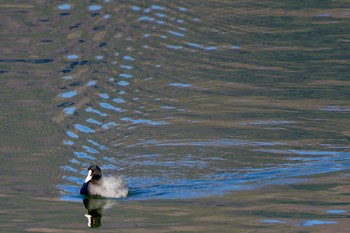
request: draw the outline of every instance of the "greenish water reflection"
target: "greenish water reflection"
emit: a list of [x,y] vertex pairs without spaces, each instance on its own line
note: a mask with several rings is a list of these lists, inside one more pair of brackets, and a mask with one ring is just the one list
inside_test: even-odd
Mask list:
[[[347,220],[349,213],[348,177],[331,176],[325,179],[316,179],[310,183],[311,189],[300,189],[298,185],[286,186],[274,186],[264,189],[252,191],[239,191],[223,197],[215,197],[200,199],[174,200],[125,201],[105,199],[93,199],[96,201],[88,203],[82,201],[72,202],[63,202],[53,197],[32,197],[26,198],[13,195],[1,195],[1,202],[6,204],[2,208],[2,225],[1,232],[64,232],[85,231],[89,224],[93,224],[105,232],[125,232],[130,231],[137,232],[150,231],[154,232],[175,231],[196,232],[200,231],[207,232],[244,232],[248,231],[271,232],[293,232],[297,231],[320,232],[328,232],[335,229],[341,232],[350,227]],[[96,219],[90,223],[85,215],[93,215]],[[83,207],[90,207],[89,212]],[[318,190],[316,196],[314,190]]]

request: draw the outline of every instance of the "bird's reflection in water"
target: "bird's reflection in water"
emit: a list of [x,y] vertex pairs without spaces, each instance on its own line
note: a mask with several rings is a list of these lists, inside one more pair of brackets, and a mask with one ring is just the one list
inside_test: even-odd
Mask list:
[[93,228],[97,228],[101,226],[101,220],[103,211],[112,207],[118,203],[114,200],[92,197],[88,198],[85,198],[83,201],[85,207],[88,211],[88,213],[84,216],[87,217],[88,223],[88,227]]

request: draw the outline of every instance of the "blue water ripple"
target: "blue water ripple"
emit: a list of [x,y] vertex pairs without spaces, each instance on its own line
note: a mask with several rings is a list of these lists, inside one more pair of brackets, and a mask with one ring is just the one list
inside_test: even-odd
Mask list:
[[71,55],[67,55],[66,57],[71,60],[74,60],[79,58],[80,57],[76,54],[69,54]]
[[120,67],[124,69],[131,70],[132,68],[132,66],[126,65],[120,65]]
[[73,76],[69,75],[65,75],[67,76],[63,76],[62,78],[68,80],[73,78]]
[[65,108],[64,110],[67,115],[72,115],[76,109],[76,107],[67,107],[69,108]]
[[70,140],[65,140],[63,142],[65,145],[69,145],[70,146],[74,145],[74,142]]
[[75,96],[76,94],[77,96],[77,92],[78,91],[74,90],[72,91],[71,91],[59,94],[59,97],[64,98],[71,98]]
[[91,108],[93,107],[88,107],[88,109],[87,107],[85,111],[88,112],[92,112],[97,114],[101,116],[107,116],[107,114],[105,113],[103,113],[98,110]]
[[86,159],[95,160],[97,159],[93,157],[88,155],[87,153],[83,152],[74,152],[75,155],[79,158]]
[[91,139],[89,139],[88,142],[95,146],[96,146],[100,149],[103,150],[107,150],[107,147],[106,147],[102,145],[101,145],[95,141]]
[[95,131],[88,127],[80,124],[74,124],[74,127],[78,130],[85,133],[94,133]]
[[70,4],[62,4],[57,7],[59,10],[68,10],[72,9],[72,5]]
[[102,102],[98,104],[100,105],[100,106],[107,109],[112,110],[119,112],[124,112],[124,110],[120,108],[116,107],[115,107],[112,105],[108,103]]
[[345,210],[326,210],[327,213],[334,214],[342,214],[348,212]]
[[120,81],[117,83],[121,86],[128,86],[129,84],[129,82],[124,81]]
[[125,100],[124,100],[120,98],[117,98],[113,99],[114,102],[119,103],[125,103]]
[[151,9],[156,10],[164,10],[167,8],[157,5],[153,5],[152,4]]
[[140,11],[142,9],[140,7],[136,6],[132,6],[131,9],[135,11]]
[[187,88],[188,87],[192,87],[192,85],[191,84],[179,83],[171,83],[167,85],[177,87],[182,87]]
[[130,74],[121,73],[123,74],[119,74],[120,77],[127,78],[131,78],[134,76]]
[[183,37],[185,36],[185,34],[177,32],[172,30],[168,30],[169,33],[176,36]]
[[96,120],[92,118],[88,118],[86,121],[86,122],[98,125],[102,125],[103,123]]
[[100,153],[96,150],[88,146],[84,145],[82,147],[88,152],[93,154],[97,154]]
[[132,61],[135,60],[135,59],[131,57],[126,55],[126,56],[123,57],[124,60]]
[[262,220],[259,222],[266,223],[272,223],[285,224],[286,222],[285,221],[277,220],[269,219],[271,220]]
[[178,50],[183,48],[183,46],[167,45],[167,48]]
[[66,166],[61,166],[62,169],[66,171],[69,171],[74,173],[78,172],[78,170],[68,165],[64,165]]
[[87,8],[91,11],[95,11],[103,9],[102,8],[102,6],[98,5],[92,5]]
[[87,84],[87,86],[92,86],[96,85],[96,81],[89,81]]
[[135,119],[127,118],[123,118],[120,120],[127,122],[131,122],[133,124],[140,124],[157,125],[162,125],[169,124],[168,122],[162,121],[154,121],[143,119]]
[[112,127],[118,126],[120,125],[114,122],[109,122],[107,123],[102,125],[103,130],[104,129],[108,129]]
[[109,95],[104,93],[102,93],[98,95],[104,99],[109,99]]
[[67,131],[66,133],[69,137],[77,139],[78,138],[80,137],[74,133],[70,131]]
[[338,222],[332,221],[316,220],[307,220],[303,222],[302,225],[303,226],[309,226],[322,225],[337,224],[338,224]]
[[161,18],[167,17],[166,16],[166,15],[162,13],[156,13],[157,16]]

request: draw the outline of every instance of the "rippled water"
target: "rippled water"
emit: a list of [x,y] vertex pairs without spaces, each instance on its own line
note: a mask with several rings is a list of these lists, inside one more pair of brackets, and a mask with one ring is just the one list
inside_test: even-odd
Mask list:
[[[327,43],[331,32],[321,25],[343,19],[309,12],[301,23],[299,18],[305,13],[299,10],[273,15],[274,9],[270,9],[273,16],[255,15],[253,5],[242,6],[228,2],[189,6],[176,3],[162,6],[148,1],[143,4],[93,5],[87,4],[83,20],[73,21],[74,7],[57,6],[68,22],[61,29],[69,35],[79,34],[73,43],[77,43],[62,54],[65,65],[61,70],[62,82],[58,96],[59,106],[63,112],[56,121],[66,122],[67,139],[63,142],[72,148],[70,163],[61,166],[69,174],[59,188],[70,196],[78,193],[82,174],[81,169],[91,163],[99,163],[106,169],[112,169],[125,175],[128,183],[138,192],[129,198],[183,198],[208,196],[238,189],[248,189],[267,184],[296,182],[297,177],[347,169],[349,164],[345,138],[341,133],[319,126],[343,109],[332,105],[332,99],[347,98],[347,90],[342,82],[333,92],[328,84],[321,84],[326,80],[342,79],[341,70],[346,68],[346,64],[338,64],[337,68],[324,68],[325,64],[337,62],[343,55],[333,53],[336,48]],[[347,10],[333,13],[348,19]],[[328,77],[330,72],[340,73],[340,77]],[[90,40],[83,38],[85,33],[92,34]],[[215,4],[221,5],[217,10],[213,10]],[[316,26],[306,27],[308,21]],[[336,139],[344,141],[340,146]],[[318,38],[312,35],[325,35]]]
[[[112,7],[108,5],[88,5],[86,13],[92,14],[71,31],[90,32],[96,34],[91,41],[83,41],[75,50],[69,50],[63,55],[66,65],[61,71],[62,79],[62,93],[58,94],[59,107],[63,110],[57,121],[63,122],[68,119],[65,144],[73,149],[70,162],[61,166],[68,174],[58,188],[70,196],[76,195],[81,184],[82,168],[91,163],[101,164],[103,168],[113,170],[123,174],[133,191],[130,199],[167,198],[184,198],[206,196],[218,194],[240,187],[245,177],[232,179],[239,167],[225,161],[233,161],[233,147],[238,143],[233,134],[232,120],[234,80],[230,69],[231,57],[240,55],[239,46],[233,44],[231,31],[215,31],[210,24],[203,29],[199,28],[203,20],[194,15],[188,7],[178,4],[163,6],[151,3],[140,5],[124,4]],[[207,32],[220,37],[211,39]],[[224,172],[227,178],[218,177]],[[216,64],[223,66],[215,68]],[[213,54],[218,57],[212,59]],[[122,24],[128,22],[127,26]]]
[[[347,120],[349,112],[349,25],[350,11],[345,1],[303,3],[287,1],[167,1],[76,1],[48,2],[39,0],[28,3],[6,1],[0,5],[4,12],[2,26],[3,52],[0,60],[2,124],[1,149],[4,154],[4,197],[20,190],[31,193],[40,190],[39,195],[53,197],[62,207],[71,203],[83,210],[79,190],[89,164],[98,163],[104,171],[122,175],[130,187],[131,193],[122,204],[101,200],[96,203],[84,203],[88,210],[89,205],[115,209],[113,205],[119,205],[134,224],[141,224],[137,214],[137,208],[152,209],[160,213],[165,210],[174,210],[177,217],[186,216],[195,222],[202,216],[202,220],[212,220],[207,231],[215,231],[217,222],[233,222],[226,216],[228,211],[238,218],[238,207],[253,201],[252,207],[259,217],[253,221],[246,212],[243,218],[255,227],[259,224],[310,227],[321,225],[341,225],[339,220],[327,219],[332,215],[348,214],[345,207],[316,210],[324,214],[303,215],[297,222],[292,215],[285,216],[279,210],[287,201],[276,204],[270,198],[275,195],[288,200],[298,199],[296,206],[307,203],[308,195],[319,195],[323,189],[322,182],[330,183],[328,177],[339,177],[339,188],[344,186],[350,162]],[[227,209],[235,195],[241,196],[242,203],[235,202],[233,209]],[[207,208],[217,208],[217,216],[204,216]],[[202,228],[174,228],[169,231],[198,231]],[[236,227],[246,230],[250,227],[231,223],[226,230]],[[266,214],[270,206],[276,206],[276,215]],[[316,184],[310,184],[311,189],[298,185],[316,180]],[[175,226],[186,224],[184,219],[177,219]],[[128,230],[132,226],[118,225],[118,229]],[[26,230],[46,232],[41,228],[26,228]],[[66,229],[77,229],[66,221]],[[327,200],[327,195],[321,195],[320,201]],[[69,218],[63,212],[58,218]],[[194,213],[187,208],[194,206]],[[275,185],[283,185],[275,191]],[[23,179],[28,186],[22,186]]]

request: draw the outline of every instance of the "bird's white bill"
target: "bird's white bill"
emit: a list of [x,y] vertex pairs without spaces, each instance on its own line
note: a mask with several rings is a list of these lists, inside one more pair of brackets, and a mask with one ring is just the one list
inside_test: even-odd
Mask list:
[[92,176],[92,171],[90,170],[89,169],[88,174],[84,182],[86,183],[91,180]]

